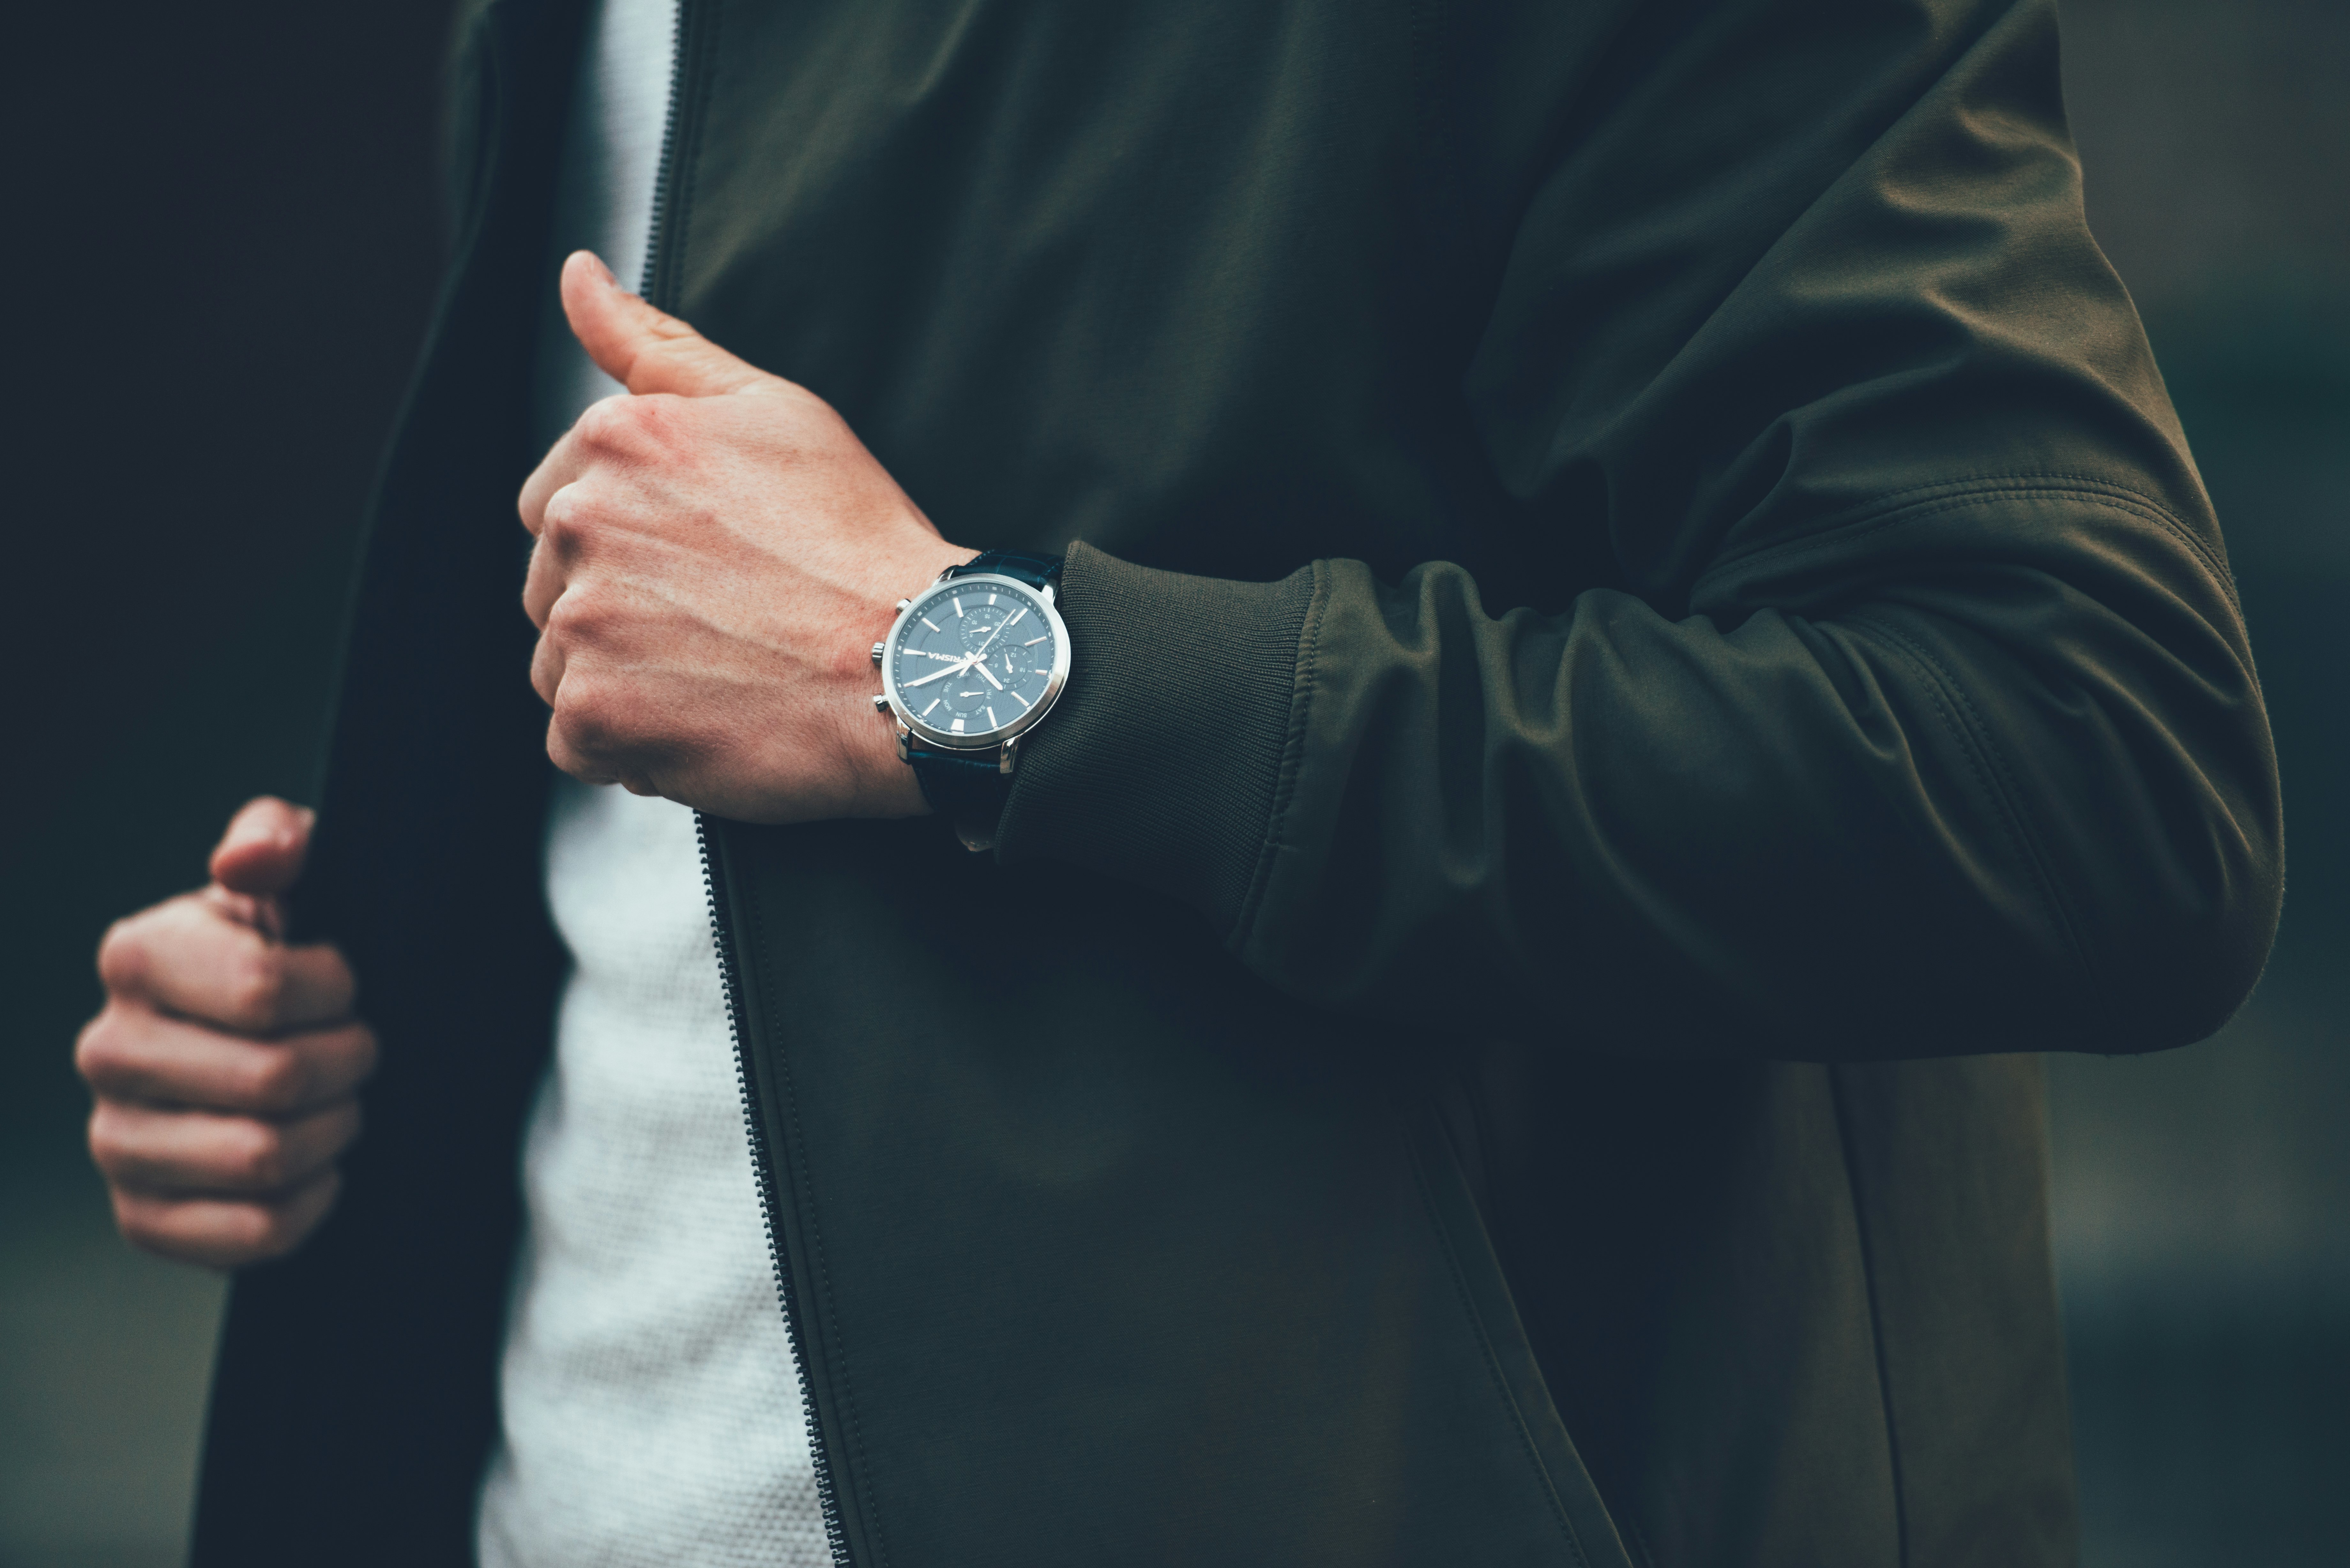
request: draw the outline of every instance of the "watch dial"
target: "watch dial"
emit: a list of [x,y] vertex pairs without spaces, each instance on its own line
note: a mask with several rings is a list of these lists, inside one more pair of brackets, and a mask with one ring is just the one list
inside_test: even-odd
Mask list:
[[1055,621],[1038,595],[1006,582],[986,578],[945,582],[920,597],[899,628],[887,653],[897,697],[906,712],[934,730],[976,741],[1012,726],[1044,700],[1059,644]]

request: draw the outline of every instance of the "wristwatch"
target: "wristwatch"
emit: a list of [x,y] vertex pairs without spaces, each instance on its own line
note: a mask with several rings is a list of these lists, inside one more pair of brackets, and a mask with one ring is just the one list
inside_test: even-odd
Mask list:
[[913,767],[925,797],[972,851],[989,849],[1011,784],[1022,736],[1045,718],[1066,683],[1070,664],[1068,632],[1055,607],[1062,558],[1021,551],[992,550],[944,572],[916,597],[900,601],[889,636],[870,650],[884,681],[874,706],[895,720],[899,756]]

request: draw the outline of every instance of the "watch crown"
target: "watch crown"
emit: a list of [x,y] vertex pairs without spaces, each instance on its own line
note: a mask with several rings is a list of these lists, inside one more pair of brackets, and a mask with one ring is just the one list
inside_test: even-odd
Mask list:
[[883,642],[877,641],[871,646],[871,661],[878,666],[881,663],[884,658],[886,649]]
[[895,609],[901,614],[911,607],[912,602],[910,598],[901,598],[896,603]]
[[874,706],[878,711],[886,712],[889,711],[889,701],[886,693],[878,693],[873,696],[872,701]]

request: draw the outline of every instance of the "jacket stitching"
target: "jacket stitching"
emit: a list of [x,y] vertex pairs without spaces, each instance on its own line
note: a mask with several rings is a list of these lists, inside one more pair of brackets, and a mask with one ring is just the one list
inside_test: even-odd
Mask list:
[[1541,1481],[1555,1517],[1578,1564],[1590,1568],[1590,1560],[1548,1470],[1537,1450],[1514,1397],[1511,1394],[1482,1319],[1477,1312],[1451,1235],[1437,1206],[1418,1144],[1407,1129],[1399,1129],[1416,1189],[1438,1241],[1462,1311],[1471,1328],[1494,1391],[1508,1414],[1529,1464]]
[[[1731,566],[1746,566],[1835,546],[1854,535],[1961,507],[1983,505],[2002,497],[2062,497],[2085,501],[2152,522],[2185,544],[2233,607],[2241,608],[2231,575],[2208,545],[2158,502],[2142,493],[2088,475],[2054,472],[1995,477],[1973,482],[1954,481],[1914,487],[1880,497],[1847,521],[1829,523],[1812,535],[1721,557],[1699,577],[1699,585]],[[1924,495],[1942,492],[1939,501],[1903,503],[1903,498]]]
[[1843,622],[1849,629],[1882,639],[1890,651],[1908,661],[1926,680],[1926,691],[1943,725],[1960,744],[1979,784],[1992,805],[2013,847],[2030,873],[2040,906],[2093,991],[2102,991],[2098,971],[2048,865],[2004,758],[1963,689],[1933,656],[1899,630],[1875,620],[1853,616]]
[[1846,1178],[1847,1193],[1852,1205],[1865,1295],[1868,1312],[1872,1353],[1879,1385],[1880,1407],[1887,1445],[1898,1563],[1906,1568],[1909,1556],[1904,1474],[1879,1295],[1875,1249],[1871,1241],[1869,1217],[1855,1154],[1849,1093],[1841,1070],[1833,1064],[1826,1068],[1832,1114],[1835,1119],[1840,1158]]
[[1229,945],[1244,950],[1253,936],[1253,929],[1273,878],[1279,854],[1285,843],[1284,824],[1301,772],[1318,662],[1319,632],[1330,592],[1326,564],[1318,559],[1312,564],[1314,584],[1307,610],[1301,626],[1297,673],[1283,759],[1256,865]]
[[[889,1555],[878,1502],[871,1491],[870,1469],[847,1356],[821,1231],[813,1212],[813,1188],[798,1096],[787,1069],[785,1074],[799,1200],[795,1204],[816,1268],[816,1293],[821,1298],[830,1345],[828,1358],[838,1386],[838,1402],[846,1419],[858,1466],[858,1484],[878,1563],[887,1563]],[[774,959],[775,944],[764,939],[762,906],[754,894],[746,900],[768,998],[780,997]]]

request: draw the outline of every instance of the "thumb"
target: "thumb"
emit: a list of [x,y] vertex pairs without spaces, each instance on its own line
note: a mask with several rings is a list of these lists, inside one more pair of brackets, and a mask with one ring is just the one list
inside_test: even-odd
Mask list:
[[564,264],[560,282],[561,300],[572,331],[598,366],[636,395],[664,393],[697,397],[776,390],[790,385],[709,342],[692,327],[621,289],[607,266],[592,252],[574,252]]
[[262,795],[250,802],[234,815],[211,857],[210,869],[213,880],[228,891],[257,896],[275,895],[291,887],[300,875],[308,846],[316,813],[275,797]]

